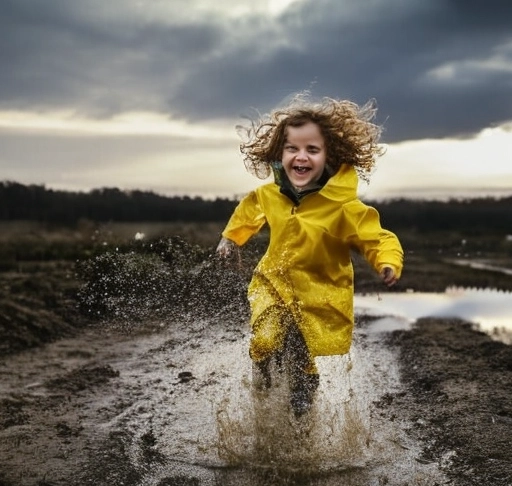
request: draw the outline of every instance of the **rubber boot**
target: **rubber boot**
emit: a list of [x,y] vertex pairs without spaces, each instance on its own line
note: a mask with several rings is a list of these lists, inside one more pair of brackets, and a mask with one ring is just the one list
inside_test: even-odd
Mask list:
[[303,337],[299,330],[295,327],[291,327],[287,337],[287,347],[290,359],[290,404],[295,416],[298,418],[302,416],[310,410],[312,406],[315,393],[319,385],[319,376],[316,370],[313,359],[310,355]]

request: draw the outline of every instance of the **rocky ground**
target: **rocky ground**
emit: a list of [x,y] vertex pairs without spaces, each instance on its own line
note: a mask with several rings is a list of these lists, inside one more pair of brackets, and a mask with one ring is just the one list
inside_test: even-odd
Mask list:
[[[259,462],[248,483],[247,469],[254,469],[254,462],[229,461],[219,450],[219,421],[224,399],[246,385],[244,342],[247,338],[246,310],[239,306],[220,313],[221,305],[212,305],[211,314],[205,317],[204,309],[194,318],[194,309],[165,318],[157,314],[150,319],[141,315],[129,324],[86,317],[76,306],[77,283],[74,265],[63,264],[5,271],[1,273],[0,302],[0,486],[139,485],[170,486],[258,484],[263,485],[397,485],[512,486],[512,348],[475,329],[471,324],[449,319],[422,319],[410,330],[389,332],[377,342],[365,333],[369,320],[359,320],[358,344],[378,370],[380,361],[385,372],[389,353],[398,370],[399,382],[371,392],[378,394],[366,404],[375,423],[396,425],[395,455],[376,465],[375,461],[342,463],[322,474],[300,463],[283,475],[270,454],[263,465]],[[422,289],[412,276],[405,276],[402,291],[414,285],[416,290],[442,290],[453,283],[452,272],[448,280],[438,279],[435,288]],[[402,458],[403,472],[393,472],[393,457],[410,450],[414,459]],[[358,283],[366,292],[372,289],[371,280],[363,278]],[[300,450],[300,433],[292,447]],[[508,281],[496,276],[502,289]],[[250,447],[242,441],[237,445],[242,450]],[[238,366],[233,378],[233,355]],[[221,351],[212,357],[212,347]]]

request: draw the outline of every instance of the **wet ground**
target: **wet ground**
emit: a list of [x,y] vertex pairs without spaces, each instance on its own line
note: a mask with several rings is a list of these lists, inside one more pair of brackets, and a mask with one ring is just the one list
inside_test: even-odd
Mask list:
[[129,336],[114,330],[87,330],[78,337],[60,340],[37,350],[20,353],[1,366],[2,387],[0,452],[4,469],[4,484],[129,485],[220,484],[224,485],[303,484],[320,485],[351,484],[445,484],[444,476],[435,461],[424,461],[421,444],[407,432],[410,425],[405,418],[391,418],[389,397],[403,395],[396,361],[389,349],[380,344],[381,336],[367,331],[358,332],[351,356],[319,359],[322,381],[315,408],[310,415],[297,421],[289,412],[285,385],[276,386],[263,396],[253,392],[250,383],[250,364],[246,355],[247,332],[222,330],[220,322],[204,321],[177,323],[175,330],[148,330]]
[[70,299],[71,275],[68,268],[29,272],[2,273],[0,291],[2,351],[0,365],[0,486],[111,486],[294,485],[313,486],[350,485],[359,486],[512,485],[512,347],[458,319],[422,318],[410,329],[386,331],[374,317],[359,315],[352,350],[349,356],[318,359],[322,382],[312,412],[298,422],[288,409],[286,384],[281,383],[266,394],[253,392],[247,346],[249,335],[245,310],[223,313],[211,302],[212,312],[191,311],[162,318],[138,318],[127,326],[105,320],[82,322]]
[[400,375],[406,390],[405,394],[386,397],[397,415],[405,410],[409,418],[411,435],[418,438],[423,445],[423,460],[440,463],[450,480],[448,484],[463,485],[490,485],[503,486],[512,484],[512,346],[490,339],[488,334],[475,330],[472,324],[457,320],[420,319],[411,331],[396,331],[385,340],[395,348],[400,364]]
[[119,329],[88,328],[75,337],[60,340],[34,350],[22,352],[1,363],[0,433],[1,485],[261,485],[481,485],[512,485],[512,348],[459,321],[422,319],[411,331],[372,332],[372,320],[360,319],[351,356],[319,359],[322,381],[315,408],[308,417],[298,421],[289,413],[284,385],[273,388],[268,396],[255,395],[250,386],[250,364],[246,355],[248,333],[242,325],[226,329],[224,323],[207,320],[176,322],[171,330],[157,322],[129,334]]

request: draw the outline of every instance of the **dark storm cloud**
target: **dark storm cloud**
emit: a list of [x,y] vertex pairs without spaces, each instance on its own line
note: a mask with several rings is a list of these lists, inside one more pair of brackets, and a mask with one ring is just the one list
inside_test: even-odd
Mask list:
[[[361,103],[372,97],[378,100],[380,121],[386,121],[387,141],[415,138],[468,135],[490,125],[512,119],[512,2],[500,1],[454,0],[357,2],[353,0],[311,0],[297,3],[277,19],[267,19],[255,15],[245,18],[185,17],[177,10],[166,18],[144,17],[145,9],[137,10],[137,1],[109,2],[110,10],[94,0],[73,3],[62,0],[0,0],[3,5],[0,26],[3,39],[0,49],[0,109],[71,109],[94,116],[107,116],[127,110],[149,110],[172,113],[192,120],[235,117],[247,113],[250,106],[265,111],[294,91],[312,88],[312,94],[351,98]],[[183,11],[195,8],[191,2],[183,2]]]
[[[200,114],[201,106],[209,105],[213,110],[216,99],[218,113],[242,106],[245,99],[261,109],[269,109],[277,99],[293,90],[308,88],[313,81],[314,94],[348,97],[362,103],[371,97],[377,98],[381,120],[386,120],[388,140],[428,137],[459,136],[477,131],[483,127],[512,118],[512,46],[502,55],[508,59],[508,71],[482,71],[476,66],[456,69],[452,79],[435,79],[426,73],[446,63],[486,60],[496,47],[512,40],[512,31],[503,18],[512,18],[511,8],[503,2],[488,7],[494,10],[491,16],[486,10],[476,11],[481,4],[471,4],[465,9],[456,2],[419,2],[415,7],[388,8],[389,3],[382,2],[382,9],[357,14],[345,13],[341,2],[316,3],[314,9],[308,4],[280,21],[292,41],[290,47],[277,50],[256,64],[250,57],[229,57],[219,63],[202,66],[203,77],[197,77],[180,92],[180,99],[187,100],[187,112]],[[201,79],[216,80],[207,91]],[[324,8],[322,16],[317,12],[321,4]],[[202,93],[195,100],[192,93]]]
[[3,40],[0,49],[0,65],[8,67],[0,73],[0,106],[5,109],[63,109],[70,108],[82,113],[106,116],[128,110],[150,110],[165,111],[164,101],[179,76],[184,57],[200,60],[204,56],[208,56],[221,36],[220,28],[213,25],[182,24],[167,26],[160,22],[149,22],[129,10],[122,16],[123,6],[131,3],[121,1],[116,3],[121,13],[118,18],[113,11],[108,17],[99,15],[97,10],[103,3],[92,0],[76,4],[62,0],[48,0],[42,3],[31,0],[1,0],[3,7],[0,24]]

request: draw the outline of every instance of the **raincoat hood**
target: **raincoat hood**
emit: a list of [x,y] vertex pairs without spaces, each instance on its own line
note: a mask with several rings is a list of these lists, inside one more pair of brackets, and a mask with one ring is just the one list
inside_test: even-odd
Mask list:
[[335,202],[342,202],[357,198],[358,177],[354,167],[348,164],[342,164],[337,172],[332,176],[329,179],[322,189],[320,190],[320,194],[324,197]]

